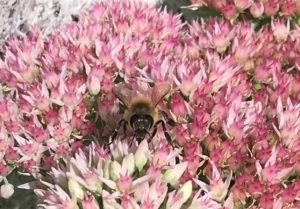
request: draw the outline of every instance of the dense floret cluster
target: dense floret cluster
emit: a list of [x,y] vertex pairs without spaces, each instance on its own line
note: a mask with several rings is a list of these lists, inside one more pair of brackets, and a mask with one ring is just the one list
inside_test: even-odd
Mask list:
[[226,19],[230,20],[234,20],[240,17],[248,19],[255,18],[277,17],[279,16],[283,17],[287,19],[292,17],[299,16],[300,12],[300,2],[297,0],[191,0],[192,4],[188,7],[195,9],[200,7],[207,6],[211,7],[219,11],[223,14]]
[[[215,209],[252,208],[276,209],[300,207],[300,29],[294,21],[278,18],[256,31],[252,21],[233,23],[227,20],[214,18],[200,22],[182,23],[179,15],[173,15],[140,2],[119,1],[96,4],[91,10],[79,16],[79,21],[63,26],[49,36],[45,36],[39,29],[33,27],[29,35],[21,40],[12,37],[6,43],[4,55],[0,60],[0,175],[3,181],[0,191],[1,198],[9,198],[13,192],[13,182],[8,182],[6,178],[15,168],[36,178],[35,184],[30,184],[40,199],[42,205],[46,208],[75,209],[119,208],[168,209],[186,208],[193,209],[208,208]],[[171,84],[171,90],[158,105],[177,125],[166,127],[176,147],[167,143],[161,128],[150,142],[145,140],[139,144],[131,141],[130,133],[120,134],[110,146],[104,146],[122,116],[122,106],[112,90],[117,83],[129,83],[134,91],[141,89],[147,90],[167,84]],[[245,2],[234,1],[237,6]]]

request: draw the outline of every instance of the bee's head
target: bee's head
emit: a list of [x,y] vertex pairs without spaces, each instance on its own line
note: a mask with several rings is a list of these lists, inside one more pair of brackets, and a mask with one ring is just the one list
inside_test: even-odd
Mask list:
[[148,130],[152,127],[153,123],[153,119],[150,115],[144,114],[134,114],[130,119],[130,124],[134,131],[136,138],[140,141],[143,139],[148,132]]

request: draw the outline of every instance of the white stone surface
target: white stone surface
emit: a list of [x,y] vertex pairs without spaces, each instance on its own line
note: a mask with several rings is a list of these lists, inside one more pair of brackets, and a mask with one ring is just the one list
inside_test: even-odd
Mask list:
[[80,10],[88,8],[96,0],[0,0],[0,46],[9,35],[13,34],[21,36],[29,30],[30,25],[37,24],[46,29],[51,30],[61,24],[65,22],[71,21],[71,14],[77,14]]
[[[94,3],[100,0],[0,0],[0,46],[3,45],[4,41],[8,36],[13,35],[23,36],[29,30],[30,26],[36,24],[43,28],[48,32],[49,32],[58,26],[64,23],[72,21],[71,15],[75,15],[79,13],[79,12],[88,8]],[[139,0],[152,4],[156,4],[163,0]]]

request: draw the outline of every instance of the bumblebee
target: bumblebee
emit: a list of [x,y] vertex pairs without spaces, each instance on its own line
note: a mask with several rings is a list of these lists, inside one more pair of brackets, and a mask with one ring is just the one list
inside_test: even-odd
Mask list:
[[[115,139],[118,133],[122,126],[125,133],[126,132],[128,124],[132,130],[133,134],[133,139],[135,138],[139,143],[148,135],[150,136],[148,140],[150,141],[155,135],[157,131],[158,125],[161,124],[163,129],[166,140],[173,146],[172,139],[167,131],[165,121],[161,118],[162,115],[166,116],[167,114],[157,108],[158,103],[168,94],[171,88],[169,84],[154,86],[151,92],[146,92],[142,93],[133,91],[132,87],[128,84],[122,83],[118,83],[113,89],[114,94],[121,102],[124,105],[125,109],[122,119],[118,123],[110,141],[111,142]],[[169,124],[175,125],[170,122]],[[150,133],[151,129],[153,131]]]

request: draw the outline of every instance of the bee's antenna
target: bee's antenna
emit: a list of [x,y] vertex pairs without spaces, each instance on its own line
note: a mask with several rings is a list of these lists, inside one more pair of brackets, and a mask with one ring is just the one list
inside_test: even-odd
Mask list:
[[175,121],[171,118],[169,116],[165,111],[161,110],[161,113],[164,118],[165,119],[167,124],[174,127],[175,125],[176,127],[177,122]]

